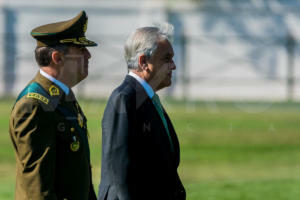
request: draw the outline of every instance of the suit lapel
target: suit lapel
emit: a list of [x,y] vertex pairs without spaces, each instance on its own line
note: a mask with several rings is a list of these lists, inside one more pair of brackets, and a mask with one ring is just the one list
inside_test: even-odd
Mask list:
[[64,96],[64,97],[61,102],[61,105],[66,108],[70,111],[74,113],[77,113],[78,112],[75,104],[76,104],[77,101],[74,95],[74,94],[70,88],[69,94]]
[[[65,96],[61,102],[61,106],[67,109],[74,114],[75,117],[76,115],[79,124],[80,126],[86,128],[87,126],[87,120],[81,108],[78,103],[76,98],[72,90],[70,88],[68,96],[67,94]],[[83,125],[80,125],[81,124]]]
[[174,155],[171,157],[175,157],[177,163],[178,145],[178,141],[176,141],[176,134],[170,120],[167,115],[165,111],[164,112],[168,125],[171,136],[172,141],[174,145],[174,153],[172,153],[171,146],[166,129],[165,128],[160,116],[155,107],[152,101],[149,97],[145,90],[139,82],[134,78],[128,75],[127,75],[124,81],[124,85],[128,84],[135,89],[136,93],[136,109],[143,108],[149,112],[150,116],[152,116],[153,121],[155,121],[159,123],[154,125],[161,127],[158,129],[163,131],[161,135],[164,139],[168,145],[169,147],[168,149],[171,155]]

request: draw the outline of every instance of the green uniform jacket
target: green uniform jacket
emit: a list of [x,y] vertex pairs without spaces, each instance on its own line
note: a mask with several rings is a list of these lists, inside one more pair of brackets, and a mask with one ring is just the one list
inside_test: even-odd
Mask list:
[[[45,92],[44,95],[40,93],[25,90],[25,95],[18,99],[12,111],[10,118],[9,130],[15,151],[17,168],[15,200],[54,200],[58,199],[79,200],[96,199],[91,179],[91,172],[89,156],[89,149],[87,139],[87,134],[86,119],[81,109],[78,104],[72,91],[67,96],[57,85],[38,73],[34,79],[29,84],[34,82],[39,84],[40,88]],[[65,115],[57,109],[60,107],[71,112],[74,115]]]

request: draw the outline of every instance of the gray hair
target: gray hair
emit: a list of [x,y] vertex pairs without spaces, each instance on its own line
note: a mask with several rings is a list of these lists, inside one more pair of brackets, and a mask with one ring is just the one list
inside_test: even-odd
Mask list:
[[151,57],[157,48],[157,43],[162,40],[167,40],[172,43],[173,31],[174,29],[172,25],[167,23],[162,23],[164,24],[157,24],[156,26],[152,27],[145,27],[139,28],[129,36],[127,40],[124,48],[125,50],[125,59],[127,63],[128,70],[133,69],[138,69],[138,60],[139,56],[144,54],[147,58],[147,59],[151,58]]

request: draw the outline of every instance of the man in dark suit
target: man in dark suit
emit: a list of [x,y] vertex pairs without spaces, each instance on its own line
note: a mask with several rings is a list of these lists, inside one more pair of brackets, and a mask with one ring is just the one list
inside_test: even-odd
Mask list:
[[86,119],[71,89],[88,75],[88,60],[92,57],[86,47],[89,46],[95,46],[98,44],[86,39],[85,34],[87,26],[87,18],[86,14],[83,10],[74,18],[67,21],[49,24],[35,28],[30,34],[37,40],[37,46],[35,50],[35,55],[39,68],[37,75],[33,79],[20,94],[15,104],[10,117],[10,134],[15,150],[17,170],[15,200],[96,200],[96,196],[93,188],[91,171]]
[[173,49],[169,39],[174,28],[168,24],[164,26],[159,27],[145,27],[137,29],[128,39],[125,46],[125,58],[127,62],[129,73],[122,84],[114,90],[108,101],[102,121],[102,159],[101,182],[99,188],[98,200],[186,200],[185,190],[178,175],[177,170],[179,163],[179,143],[175,131],[167,114],[161,104],[158,96],[156,92],[161,89],[171,85],[172,71],[176,69],[173,59]]

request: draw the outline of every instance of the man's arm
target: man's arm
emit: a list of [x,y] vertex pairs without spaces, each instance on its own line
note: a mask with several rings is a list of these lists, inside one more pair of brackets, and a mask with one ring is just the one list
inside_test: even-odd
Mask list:
[[16,155],[18,171],[17,174],[17,184],[16,199],[19,194],[21,199],[31,199],[40,200],[49,199],[53,200],[57,199],[54,186],[55,176],[55,168],[56,146],[55,148],[56,135],[54,131],[55,125],[51,123],[51,113],[44,111],[42,106],[36,101],[32,99],[21,99],[19,103],[17,103],[12,113],[10,123],[10,132],[12,140],[14,144]]
[[[115,195],[121,200],[130,200],[131,196],[129,190],[129,180],[128,174],[130,165],[129,144],[129,112],[128,101],[125,95],[121,94],[112,95],[108,103],[103,117],[102,126],[102,163],[103,161],[102,173],[106,173],[106,174],[112,182],[111,184],[115,189]],[[103,195],[105,194],[99,194],[99,197]]]

